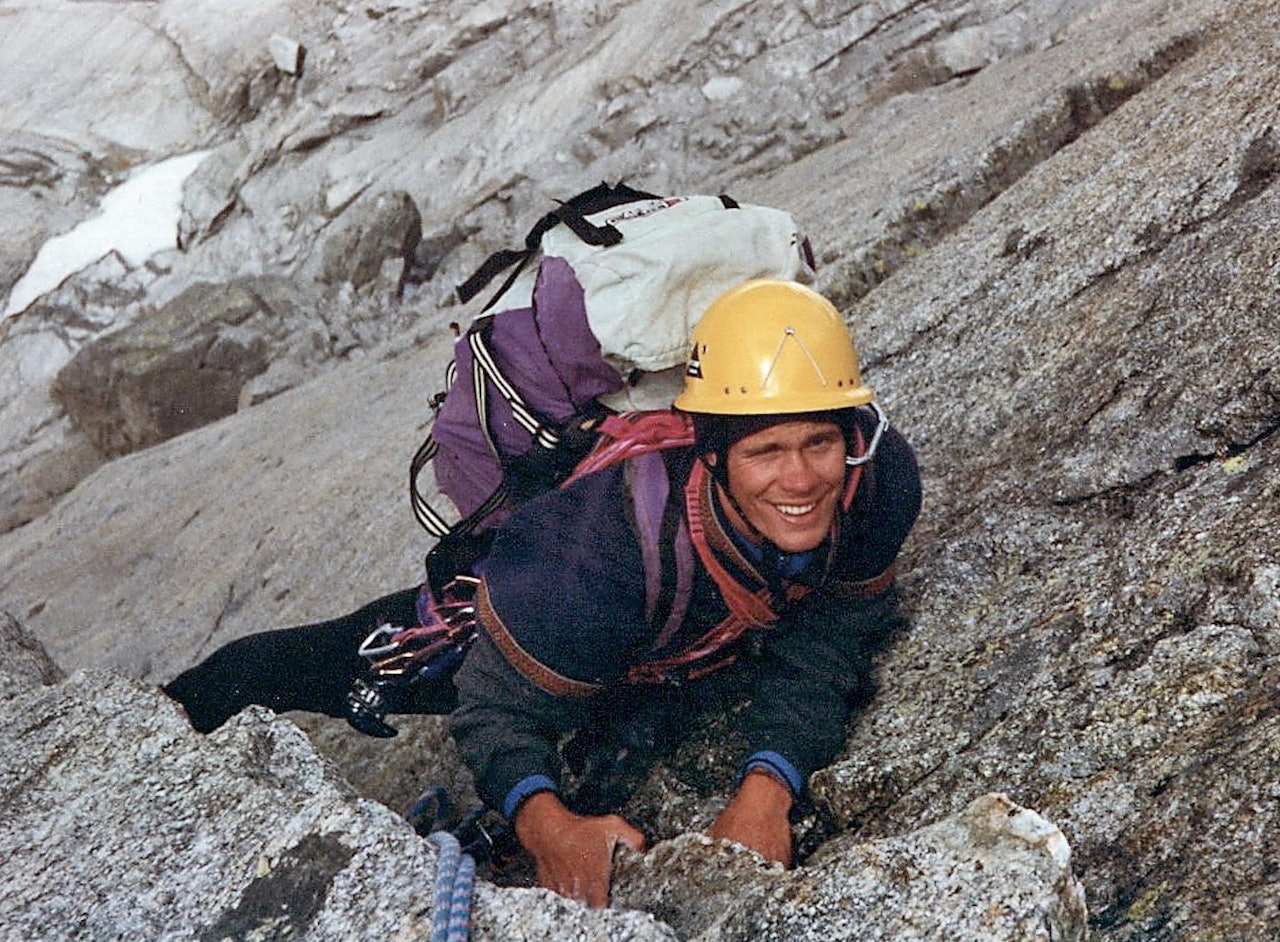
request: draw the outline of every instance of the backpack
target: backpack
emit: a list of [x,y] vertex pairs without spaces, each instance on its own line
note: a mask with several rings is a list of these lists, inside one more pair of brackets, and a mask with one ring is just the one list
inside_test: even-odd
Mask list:
[[[738,203],[726,196],[659,196],[625,186],[602,184],[560,203],[529,231],[521,248],[494,253],[457,291],[466,304],[506,271],[506,279],[458,340],[446,376],[446,390],[433,398],[434,424],[410,463],[410,499],[416,519],[440,543],[432,554],[474,557],[482,552],[471,546],[518,504],[561,483],[597,441],[600,422],[612,413],[668,407],[679,390],[691,329],[711,301],[738,282],[761,277],[811,282],[814,269],[812,250],[788,212]],[[460,516],[452,524],[424,498],[418,485],[420,473],[430,464],[440,491],[453,502]]]

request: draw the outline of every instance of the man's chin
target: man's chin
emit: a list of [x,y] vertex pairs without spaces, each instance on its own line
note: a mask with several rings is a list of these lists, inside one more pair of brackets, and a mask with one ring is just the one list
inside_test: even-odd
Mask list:
[[831,526],[816,526],[801,528],[791,527],[771,527],[762,534],[781,551],[790,554],[807,552],[817,548],[827,536]]

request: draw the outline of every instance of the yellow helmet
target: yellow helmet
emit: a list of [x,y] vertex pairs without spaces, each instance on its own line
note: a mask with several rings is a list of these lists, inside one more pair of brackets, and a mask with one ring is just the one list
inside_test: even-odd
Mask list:
[[857,353],[847,328],[833,304],[812,290],[795,282],[759,279],[743,283],[721,295],[707,309],[693,331],[693,348],[686,367],[684,390],[675,400],[675,407],[687,413],[718,415],[776,415],[846,409],[871,403],[875,393],[861,381]]

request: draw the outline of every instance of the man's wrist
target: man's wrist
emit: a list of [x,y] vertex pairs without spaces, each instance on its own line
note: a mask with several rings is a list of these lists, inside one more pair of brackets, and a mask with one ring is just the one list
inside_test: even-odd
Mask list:
[[763,772],[773,777],[788,789],[792,797],[797,797],[803,792],[804,778],[794,764],[777,752],[763,750],[752,754],[743,764],[740,781],[753,772]]
[[764,768],[757,768],[747,771],[739,785],[736,798],[741,802],[757,808],[770,808],[784,816],[789,813],[793,802],[793,794],[788,785]]
[[524,848],[535,855],[545,849],[548,841],[554,841],[564,834],[567,822],[576,816],[563,804],[555,792],[545,791],[532,794],[520,805],[511,821],[516,837]]
[[503,802],[502,811],[504,817],[509,821],[514,821],[522,805],[534,795],[547,792],[554,793],[558,792],[558,788],[555,782],[549,776],[542,774],[529,775],[515,784],[508,792]]

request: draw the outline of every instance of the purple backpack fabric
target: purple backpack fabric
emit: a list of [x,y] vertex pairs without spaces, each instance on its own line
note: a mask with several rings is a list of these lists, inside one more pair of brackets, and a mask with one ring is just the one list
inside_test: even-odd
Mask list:
[[[476,513],[503,484],[507,469],[500,465],[494,451],[508,460],[528,455],[535,435],[517,420],[511,403],[494,387],[493,379],[475,371],[477,354],[472,345],[471,333],[483,330],[493,362],[531,410],[555,426],[589,410],[597,397],[621,389],[622,377],[603,356],[599,344],[588,325],[582,290],[569,264],[560,259],[547,257],[540,265],[531,307],[504,311],[473,326],[454,348],[458,378],[437,415],[432,432],[439,448],[432,461],[438,488],[450,498],[464,518]],[[477,374],[488,387],[483,392],[492,448],[483,425],[477,421]],[[500,522],[510,511],[509,505],[494,508],[482,523],[488,527]]]

